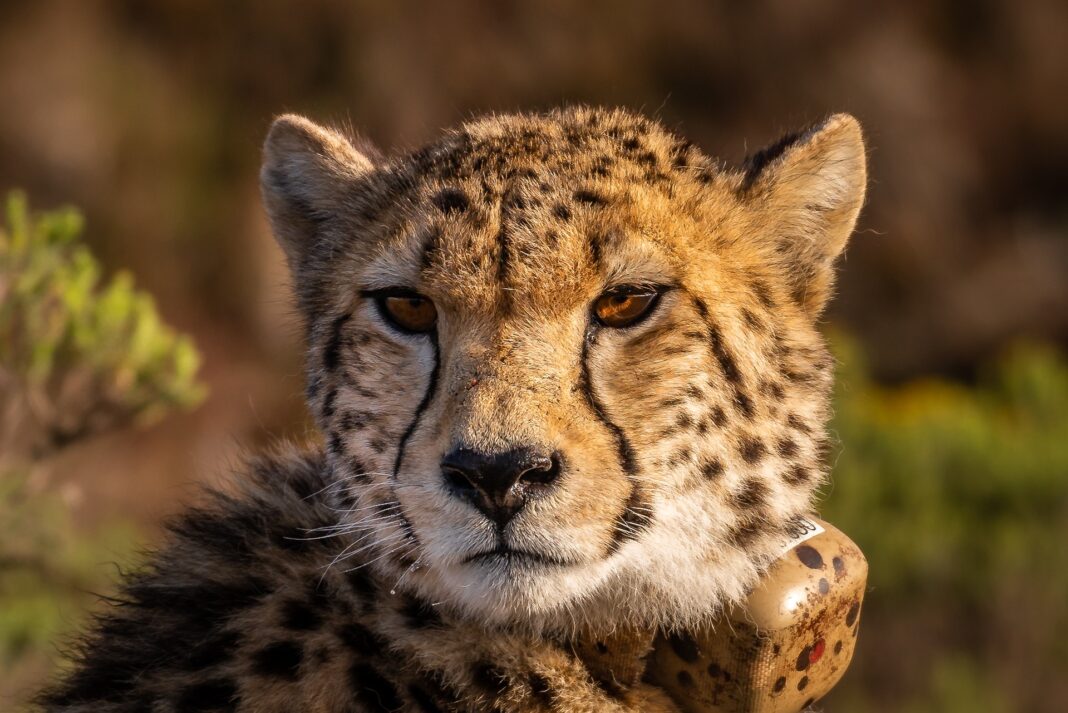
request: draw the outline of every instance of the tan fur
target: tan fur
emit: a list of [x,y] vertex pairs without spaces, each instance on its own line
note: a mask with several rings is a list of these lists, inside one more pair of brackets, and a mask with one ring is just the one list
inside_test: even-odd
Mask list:
[[[409,710],[422,710],[405,686],[426,686],[426,676],[451,693],[435,698],[439,710],[673,710],[663,694],[647,686],[605,692],[563,642],[627,626],[666,629],[695,627],[745,594],[765,567],[787,522],[806,511],[821,480],[832,361],[814,325],[833,287],[832,265],[853,227],[865,193],[865,156],[858,124],[841,114],[756,156],[743,170],[727,169],[652,122],[625,112],[575,108],[539,115],[493,116],[466,124],[415,154],[384,160],[365,155],[339,134],[292,115],[278,118],[267,139],[262,177],[265,203],[294,275],[309,335],[309,402],[327,442],[318,495],[334,561],[324,578],[331,597],[340,597],[339,571],[359,570],[375,581],[372,603],[355,601],[301,645],[338,648],[335,633],[349,617],[375,633],[388,663],[369,661]],[[561,454],[562,475],[543,496],[530,501],[502,530],[450,490],[442,476],[441,459],[457,445],[489,453],[532,446]],[[249,711],[301,703],[312,710],[345,710],[344,663],[334,662],[301,674],[299,696],[288,679],[256,690],[241,683],[239,697]],[[439,318],[434,335],[403,335],[384,323],[367,291],[406,286],[434,301]],[[666,288],[654,314],[633,328],[597,327],[590,306],[609,287],[636,284]],[[397,600],[433,608],[436,624],[418,628],[394,613]],[[464,559],[502,544],[562,562],[548,564],[524,558]],[[278,587],[328,562],[287,556]],[[265,614],[252,607],[233,622],[252,629]],[[487,664],[500,688],[487,692],[484,679]],[[245,682],[238,660],[231,675]]]

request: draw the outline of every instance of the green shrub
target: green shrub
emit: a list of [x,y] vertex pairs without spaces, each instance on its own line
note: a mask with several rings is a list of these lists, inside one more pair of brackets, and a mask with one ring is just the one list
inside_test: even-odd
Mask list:
[[121,272],[107,282],[101,281],[102,268],[79,239],[83,220],[71,208],[32,216],[23,195],[15,192],[6,199],[6,224],[0,224],[0,627],[0,672],[19,682],[32,682],[47,673],[53,642],[77,625],[96,597],[92,592],[107,592],[116,572],[104,562],[131,563],[139,538],[130,526],[113,522],[90,533],[74,525],[69,509],[52,488],[51,462],[56,454],[80,439],[127,424],[144,424],[171,409],[193,407],[204,397],[204,387],[195,380],[200,358],[190,339],[163,324],[149,295],[134,288],[131,276]]
[[83,225],[79,213],[69,208],[32,217],[22,194],[13,193],[7,199],[7,228],[0,228],[0,386],[5,404],[17,403],[26,422],[20,429],[20,440],[46,450],[115,426],[152,420],[171,408],[193,406],[203,398],[203,388],[195,381],[200,359],[190,339],[163,324],[149,294],[135,289],[130,274],[120,272],[105,284],[101,284],[101,268],[86,246],[77,241]]
[[[916,700],[909,710],[1048,710],[1057,685],[1053,671],[1068,670],[1068,390],[1068,360],[1049,347],[1019,344],[982,370],[971,385],[927,378],[892,388],[876,385],[866,375],[862,355],[849,341],[839,340],[840,369],[833,429],[839,442],[823,514],[859,543],[870,561],[870,586],[865,618],[879,626],[915,633],[911,651],[879,651],[877,641],[861,648],[879,663],[859,667],[873,673],[917,659],[931,663],[926,687],[908,693]],[[977,687],[960,683],[970,675],[989,692],[975,708],[947,702],[954,692]],[[853,683],[873,687],[872,678]],[[935,621],[939,631],[925,631]],[[968,666],[959,663],[966,651]],[[870,710],[855,704],[851,710]]]

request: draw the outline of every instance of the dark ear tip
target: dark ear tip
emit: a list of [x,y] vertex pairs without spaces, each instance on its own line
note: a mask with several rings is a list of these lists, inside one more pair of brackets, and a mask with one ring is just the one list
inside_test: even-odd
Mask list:
[[853,147],[857,150],[859,161],[864,162],[864,138],[859,121],[849,113],[836,113],[822,121],[811,125],[801,130],[787,134],[772,144],[747,157],[742,166],[742,191],[748,191],[764,173],[766,169],[797,147],[833,143],[846,147]]

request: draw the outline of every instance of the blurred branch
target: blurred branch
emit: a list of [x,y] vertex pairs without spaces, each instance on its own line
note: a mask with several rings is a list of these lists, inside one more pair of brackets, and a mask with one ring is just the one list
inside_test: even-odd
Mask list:
[[190,408],[201,401],[206,390],[196,379],[200,358],[189,337],[178,333],[163,323],[149,294],[135,289],[130,275],[121,272],[102,284],[100,265],[79,240],[83,219],[71,208],[32,216],[23,193],[14,192],[7,197],[5,225],[0,226],[0,395],[2,399],[0,431],[5,452],[41,459],[77,441],[120,426],[153,421],[172,408]]
[[[0,222],[0,533],[0,668],[32,647],[42,652],[48,641],[72,623],[60,613],[65,609],[84,610],[86,592],[102,579],[99,566],[103,553],[129,550],[134,538],[113,523],[89,535],[71,520],[69,505],[56,493],[43,488],[51,466],[47,459],[78,442],[112,429],[154,421],[170,410],[193,407],[203,399],[206,389],[197,379],[200,358],[190,338],[163,324],[150,295],[134,288],[132,277],[122,271],[107,281],[101,280],[102,268],[79,239],[83,220],[72,208],[31,215],[24,195],[16,192],[7,196],[5,217]],[[119,534],[122,540],[107,542]]]

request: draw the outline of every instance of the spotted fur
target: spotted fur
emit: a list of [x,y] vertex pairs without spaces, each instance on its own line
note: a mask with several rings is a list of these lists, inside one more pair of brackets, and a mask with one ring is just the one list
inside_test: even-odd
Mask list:
[[[865,191],[865,155],[856,120],[839,114],[758,154],[740,170],[724,166],[654,123],[626,112],[576,108],[537,115],[490,116],[464,125],[417,152],[387,160],[361,151],[348,138],[296,116],[278,118],[267,139],[261,184],[268,213],[294,275],[308,340],[308,398],[326,448],[260,461],[242,492],[178,520],[171,542],[148,571],[127,582],[122,605],[106,614],[72,674],[44,700],[49,710],[540,711],[675,711],[657,688],[598,684],[567,642],[621,626],[678,631],[698,625],[745,594],[768,563],[788,521],[808,510],[824,474],[825,430],[833,363],[815,325],[832,289],[834,263],[853,228]],[[486,453],[534,447],[558,454],[561,475],[502,527],[458,496],[442,473],[442,459],[457,446]],[[624,330],[601,326],[590,312],[596,297],[621,284],[654,287],[663,293],[650,317]],[[439,322],[430,334],[403,334],[382,320],[371,294],[399,286],[433,299]]]

